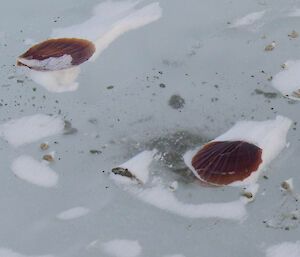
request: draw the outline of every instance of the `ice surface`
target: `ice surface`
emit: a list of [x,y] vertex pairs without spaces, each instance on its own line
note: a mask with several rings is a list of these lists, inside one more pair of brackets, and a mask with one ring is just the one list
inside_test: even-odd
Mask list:
[[139,256],[142,250],[142,248],[139,243],[138,241],[129,240],[121,239],[116,239],[112,240],[102,244],[102,250],[107,254],[114,257],[135,257]]
[[[122,0],[77,0],[26,1],[12,0],[2,2],[0,10],[0,32],[4,36],[0,41],[0,95],[1,124],[23,117],[40,113],[56,115],[63,120],[69,120],[79,131],[71,135],[54,134],[16,148],[0,137],[0,171],[1,203],[0,236],[1,246],[26,256],[52,254],[58,257],[110,257],[102,251],[101,244],[114,239],[137,240],[143,248],[140,257],[159,257],[169,254],[181,254],[187,257],[208,256],[263,257],[266,247],[289,241],[297,242],[300,232],[299,205],[294,196],[299,193],[300,142],[299,131],[299,102],[284,96],[272,86],[272,78],[282,70],[281,65],[288,60],[300,61],[300,37],[292,38],[288,36],[294,29],[299,33],[299,17],[290,17],[290,12],[300,8],[298,1],[232,0],[228,1],[210,0],[151,0],[128,3]],[[258,180],[259,190],[251,203],[244,203],[247,220],[215,218],[192,218],[159,208],[139,198],[138,194],[145,190],[158,189],[166,190],[175,198],[176,206],[227,203],[238,201],[244,190],[240,187],[225,187],[209,188],[201,186],[181,157],[184,152],[206,143],[227,131],[239,120],[259,121],[274,120],[277,114],[287,117],[293,121],[287,136],[288,146],[266,168]],[[77,79],[57,75],[62,83],[50,81],[49,90],[53,84],[59,83],[53,94],[32,80],[32,76],[23,73],[29,68],[16,66],[16,58],[30,46],[23,44],[30,37],[37,43],[50,38],[53,30],[82,24],[95,16],[92,11],[96,5],[107,3],[112,8],[99,16],[108,18],[120,4],[128,6],[128,15],[158,1],[162,11],[161,18],[148,25],[124,34],[109,44],[95,61],[82,63]],[[48,151],[55,151],[55,161],[47,166],[59,174],[58,185],[53,188],[39,187],[18,178],[11,170],[12,162],[22,155],[30,156],[39,163]],[[126,178],[126,184],[115,183],[108,174],[111,168],[123,163],[138,153],[154,149],[159,149],[149,168],[149,175],[146,183],[140,184]],[[56,215],[77,205],[91,209],[89,214],[73,220],[57,220]],[[264,11],[263,17],[251,24],[233,28],[228,24],[250,13]],[[174,109],[168,102],[174,94],[186,102],[181,109]],[[293,192],[287,192],[279,185],[288,178],[293,178]],[[264,51],[265,47],[275,41],[277,45],[273,51]],[[43,151],[38,147],[44,142],[48,142],[49,150]],[[98,239],[97,247],[87,248],[88,243]],[[169,188],[175,180],[179,183],[176,191]],[[65,78],[70,87],[63,87]],[[92,149],[99,150],[97,154],[90,153]],[[56,90],[69,92],[57,94]]]
[[68,210],[62,212],[57,215],[57,218],[63,220],[67,220],[79,218],[79,217],[87,215],[90,211],[88,208],[83,207],[79,206],[80,207],[75,207]]
[[259,20],[263,17],[266,11],[258,11],[260,12],[255,12],[248,14],[245,16],[234,21],[234,22],[229,26],[233,28],[243,26],[250,25]]
[[58,180],[58,176],[56,172],[51,169],[45,162],[40,162],[27,155],[22,155],[13,161],[11,168],[15,175],[24,180],[27,182],[43,187],[53,187],[57,184]]
[[9,122],[0,125],[0,136],[7,140],[9,144],[15,147],[19,147],[19,146],[37,141],[45,137],[48,137],[59,133],[63,131],[64,127],[64,121],[60,118],[43,114],[34,114],[36,115],[27,116],[17,119],[10,120]]
[[[275,120],[257,121],[241,121],[236,123],[233,127],[223,134],[213,140],[214,141],[232,141],[239,140],[248,142],[254,144],[262,149],[262,162],[259,167],[257,171],[252,173],[249,177],[242,181],[237,181],[228,185],[237,186],[242,186],[250,184],[256,182],[258,178],[261,170],[262,171],[287,145],[286,139],[287,133],[292,123],[291,119],[281,116],[277,116]],[[198,174],[194,169],[191,163],[193,156],[198,152],[199,148],[189,151],[184,155],[184,160],[187,166],[192,170],[194,174],[197,178],[201,179]]]
[[297,8],[295,9],[291,11],[290,10],[289,16],[292,17],[300,17],[300,9]]
[[275,245],[268,247],[266,251],[266,257],[299,257],[300,255],[300,241],[295,241],[297,242],[285,242]]
[[289,60],[285,62],[285,68],[281,71],[275,75],[272,81],[272,85],[285,96],[295,100],[300,100],[300,76],[299,72],[300,66],[300,60]]

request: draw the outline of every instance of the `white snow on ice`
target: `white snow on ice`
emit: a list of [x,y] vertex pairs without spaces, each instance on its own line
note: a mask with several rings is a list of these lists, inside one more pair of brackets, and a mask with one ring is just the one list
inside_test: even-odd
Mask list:
[[136,191],[138,198],[146,202],[159,208],[176,214],[182,216],[190,218],[217,218],[230,219],[241,220],[246,217],[246,213],[245,204],[240,200],[230,202],[214,203],[190,204],[181,202],[175,197],[174,193],[167,189],[161,186],[157,186],[144,190]]
[[79,217],[87,215],[90,211],[88,208],[83,207],[79,206],[80,207],[75,207],[68,210],[62,212],[57,215],[57,218],[63,220],[67,220],[79,218]]
[[[300,60],[289,60],[285,62],[285,68],[274,76],[272,82],[273,87],[280,91],[283,95],[295,100],[300,100],[300,75],[299,71],[300,67]],[[298,92],[299,96],[297,98],[297,94]]]
[[43,187],[53,187],[57,184],[58,180],[58,176],[56,172],[51,169],[45,162],[40,162],[27,155],[22,155],[13,161],[11,168],[15,175],[21,179],[33,184]]
[[233,28],[243,26],[250,25],[257,21],[263,17],[266,11],[261,11],[259,12],[255,12],[248,14],[247,15],[232,22],[232,23],[229,27]]
[[48,255],[50,254],[44,255],[25,255],[14,251],[10,249],[4,248],[0,248],[0,257],[55,257],[52,255]]
[[42,71],[30,70],[29,73],[33,81],[42,86],[50,92],[59,93],[74,91],[78,89],[79,83],[75,81],[80,73],[80,67],[78,66],[74,66],[74,67],[67,69],[60,70],[54,71]]
[[[248,142],[254,144],[262,149],[262,162],[259,167],[257,171],[252,173],[249,177],[242,181],[237,181],[228,185],[235,186],[243,186],[248,185],[257,181],[259,175],[261,170],[267,166],[287,145],[286,138],[287,133],[291,125],[292,121],[288,118],[281,116],[277,116],[275,120],[257,121],[240,121],[235,124],[232,128],[212,141],[233,141],[240,140]],[[199,148],[192,150],[187,152],[184,156],[184,160],[186,164],[193,172],[195,176],[201,180],[200,176],[198,174],[193,167],[191,163],[193,156],[198,152]]]
[[7,140],[9,144],[15,147],[18,147],[24,144],[31,143],[39,140],[45,137],[57,134],[63,131],[64,127],[64,121],[59,118],[47,115],[41,114],[36,114],[36,115],[21,117],[23,118],[16,119],[0,125],[0,136]]
[[[134,175],[145,184],[148,180],[149,176],[148,168],[151,163],[153,159],[153,157],[157,151],[158,150],[155,150],[151,151],[143,151],[119,166],[119,167],[126,168]],[[111,174],[112,180],[113,178],[116,182],[123,183],[129,183],[136,182],[129,178],[124,176]]]
[[285,242],[275,245],[269,247],[266,251],[266,257],[300,257],[300,241],[295,241],[297,242]]
[[142,250],[142,249],[138,241],[120,239],[116,239],[102,244],[102,250],[107,254],[114,257],[135,257],[139,256]]
[[[126,32],[146,25],[159,19],[163,13],[158,2],[147,5],[139,9],[135,8],[138,4],[142,3],[142,1],[126,0],[128,1],[109,1],[103,2],[95,6],[93,10],[92,17],[84,22],[83,23],[64,28],[58,28],[54,29],[50,38],[59,38],[70,37],[83,38],[91,41],[95,44],[96,50],[90,60],[95,60],[103,50],[107,48],[113,41]],[[71,69],[48,72],[34,71],[29,72],[32,79],[36,82],[52,92],[60,93],[68,91],[75,91],[78,87],[78,83],[75,81],[81,69]]]
[[[151,187],[145,188],[135,187],[135,183],[130,183],[131,180],[125,177],[118,175],[111,174],[111,177],[116,183],[126,185],[124,189],[137,197],[141,200],[156,207],[174,214],[190,218],[219,218],[239,220],[243,220],[246,216],[245,202],[241,199],[232,202],[212,203],[191,204],[182,202],[178,200],[168,186],[163,187],[159,181],[152,183]],[[124,164],[120,165],[132,172],[132,168],[136,174],[142,174],[142,178],[148,178],[144,181],[149,182],[149,164],[153,161],[153,157],[156,151],[157,150],[151,151],[144,151],[135,156]]]

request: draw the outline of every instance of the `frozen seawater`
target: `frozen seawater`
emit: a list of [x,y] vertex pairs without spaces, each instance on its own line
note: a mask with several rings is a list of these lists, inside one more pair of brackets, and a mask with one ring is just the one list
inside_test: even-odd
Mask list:
[[[104,244],[116,240],[124,242],[137,242],[141,249],[138,256],[198,256],[265,257],[269,248],[285,242],[296,244],[299,240],[299,168],[300,164],[299,103],[297,98],[285,96],[285,90],[298,91],[297,65],[299,58],[299,4],[293,0],[281,1],[154,0],[137,1],[133,0],[84,0],[20,1],[3,1],[0,10],[0,87],[1,91],[0,104],[0,163],[1,209],[0,230],[1,254],[5,256],[110,257],[115,253],[104,251]],[[263,145],[273,153],[277,149],[278,153],[261,172],[255,185],[236,187],[203,187],[184,163],[183,156],[186,151],[199,147],[224,134],[240,121],[273,123],[278,115],[292,121],[285,137],[269,136],[271,142]],[[29,72],[26,67],[16,67],[16,58],[34,44],[51,37],[87,37],[97,45],[99,55],[79,66],[51,73]],[[143,162],[136,170],[129,168],[141,181],[119,176],[119,181],[112,180],[111,169],[146,151],[152,157],[151,163]],[[293,191],[282,188],[290,177],[293,181]],[[43,161],[44,156],[55,152],[52,163]],[[276,45],[272,51],[264,51],[273,41]],[[251,137],[254,133],[249,127],[245,133]],[[279,128],[287,123],[283,120],[276,123]],[[144,173],[140,167],[149,167],[149,173]],[[47,143],[48,149],[40,149],[42,143]],[[128,252],[120,247],[122,254]],[[255,194],[255,199],[246,198]],[[134,243],[132,249],[138,249]]]

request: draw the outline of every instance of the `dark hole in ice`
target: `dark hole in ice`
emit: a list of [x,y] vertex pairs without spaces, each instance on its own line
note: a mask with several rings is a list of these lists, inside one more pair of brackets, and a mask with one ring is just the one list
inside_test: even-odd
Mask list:
[[182,109],[184,107],[185,101],[180,95],[172,95],[169,100],[168,102],[169,106],[170,106],[174,109]]

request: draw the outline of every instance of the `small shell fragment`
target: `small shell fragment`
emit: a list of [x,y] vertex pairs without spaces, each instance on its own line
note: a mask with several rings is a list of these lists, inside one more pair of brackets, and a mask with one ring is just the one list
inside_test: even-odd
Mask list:
[[298,32],[294,30],[289,34],[287,35],[291,38],[295,38],[298,37]]
[[282,182],[281,185],[282,188],[288,192],[291,192],[293,189],[293,178],[292,180],[291,178],[287,180]]
[[215,141],[207,144],[198,151],[192,160],[192,165],[201,179],[209,183],[221,185],[226,185],[239,180],[243,180],[249,176],[258,169],[259,166],[262,161],[261,154],[262,156],[262,149],[253,144],[243,141]]
[[95,51],[95,47],[93,43],[89,41],[84,39],[70,38],[60,38],[58,39],[53,39],[47,40],[35,45],[28,50],[17,58],[17,65],[22,66],[26,66],[31,69],[41,71],[49,71],[60,70],[70,68],[81,64],[86,61],[92,56]]
[[275,46],[275,42],[272,42],[272,43],[268,45],[265,47],[265,51],[270,51],[274,50]]

